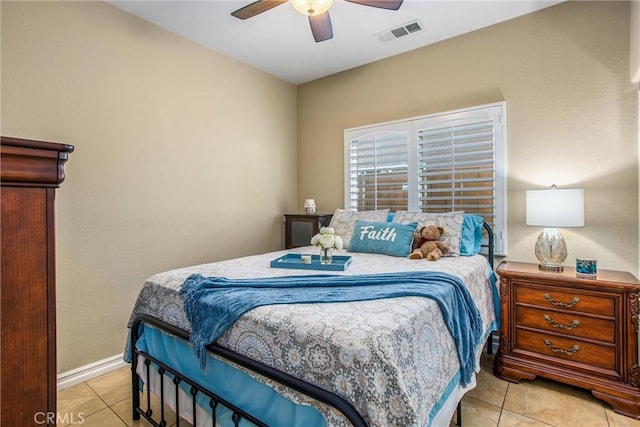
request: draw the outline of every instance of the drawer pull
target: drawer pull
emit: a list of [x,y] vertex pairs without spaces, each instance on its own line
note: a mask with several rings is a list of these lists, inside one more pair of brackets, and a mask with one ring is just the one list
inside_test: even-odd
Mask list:
[[581,349],[578,345],[573,345],[570,349],[566,350],[561,348],[556,347],[547,339],[545,339],[544,342],[547,347],[554,352],[569,355],[571,355],[575,353]]
[[570,324],[566,325],[554,322],[550,315],[544,315],[544,320],[549,324],[555,328],[565,329],[570,330],[579,326],[580,322],[577,320],[572,320]]
[[561,301],[557,301],[552,298],[548,293],[546,293],[543,295],[545,299],[553,305],[555,306],[566,307],[572,307],[579,303],[580,299],[577,297],[573,297],[570,302],[566,303]]

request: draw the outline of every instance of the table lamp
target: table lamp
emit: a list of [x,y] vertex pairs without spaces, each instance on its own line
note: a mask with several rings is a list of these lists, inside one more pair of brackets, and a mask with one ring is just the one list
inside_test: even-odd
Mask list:
[[546,228],[538,236],[535,248],[535,254],[539,262],[538,267],[542,270],[561,272],[564,268],[563,264],[567,255],[566,243],[562,235],[555,227],[579,227],[584,226],[584,189],[558,189],[554,184],[550,190],[526,190],[526,224],[532,226],[541,226]]
[[303,207],[305,208],[305,212],[308,214],[314,214],[316,210],[316,206],[315,201],[314,199],[305,199]]

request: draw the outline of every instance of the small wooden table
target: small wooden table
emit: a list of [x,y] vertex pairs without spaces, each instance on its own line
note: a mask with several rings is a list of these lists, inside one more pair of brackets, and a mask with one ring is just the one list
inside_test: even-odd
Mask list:
[[288,249],[297,247],[310,245],[310,241],[313,236],[318,233],[321,227],[328,226],[333,215],[331,214],[284,214],[285,218],[285,248]]
[[609,403],[617,412],[640,420],[640,369],[638,365],[638,323],[640,282],[630,273],[610,270],[599,270],[595,278],[578,277],[574,268],[566,267],[563,272],[550,272],[539,270],[536,264],[503,261],[496,270],[500,278],[501,318],[499,346],[494,365],[494,374],[505,381],[518,382],[522,379],[532,380],[539,376],[591,390],[594,396]]

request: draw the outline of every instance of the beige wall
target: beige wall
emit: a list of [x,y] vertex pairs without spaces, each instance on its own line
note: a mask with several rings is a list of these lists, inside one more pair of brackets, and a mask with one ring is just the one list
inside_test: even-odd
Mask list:
[[640,2],[636,1],[631,1],[630,36],[630,80],[636,83],[640,82]]
[[102,2],[1,2],[2,134],[74,144],[76,149],[66,166],[67,178],[57,195],[58,329],[59,373],[123,352],[127,320],[136,295],[146,277],[162,270],[282,248],[282,213],[296,208],[296,87],[212,52]]
[[505,100],[508,114],[508,259],[536,262],[533,247],[540,228],[524,226],[524,190],[544,188],[556,183],[559,187],[585,188],[586,227],[563,230],[568,246],[567,265],[575,263],[575,257],[593,257],[599,259],[599,268],[626,270],[638,275],[638,179],[637,90],[629,78],[629,44],[630,8],[628,2],[567,2],[535,13],[433,45],[299,86],[298,91],[298,159],[299,169],[298,200],[314,196],[320,211],[330,211],[343,205],[343,129]]

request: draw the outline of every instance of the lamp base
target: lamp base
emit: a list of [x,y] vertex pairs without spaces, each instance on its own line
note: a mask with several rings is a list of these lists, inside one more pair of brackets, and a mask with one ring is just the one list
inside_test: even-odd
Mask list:
[[560,272],[564,270],[562,263],[566,260],[567,254],[566,242],[560,232],[554,228],[546,228],[539,234],[535,247],[535,254],[539,262],[538,266],[540,270],[558,272]]
[[540,270],[554,272],[563,272],[564,270],[564,266],[560,265],[549,265],[540,263],[539,265],[538,263],[538,269]]

